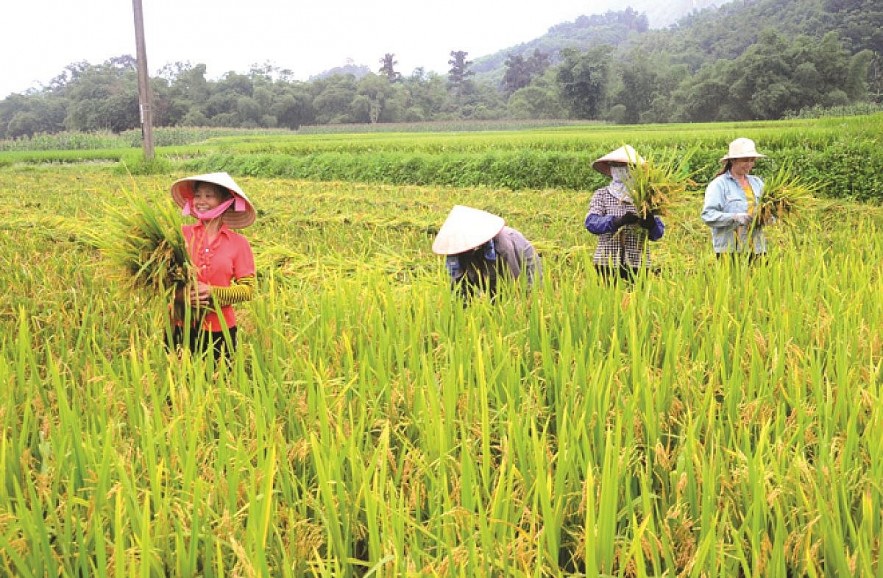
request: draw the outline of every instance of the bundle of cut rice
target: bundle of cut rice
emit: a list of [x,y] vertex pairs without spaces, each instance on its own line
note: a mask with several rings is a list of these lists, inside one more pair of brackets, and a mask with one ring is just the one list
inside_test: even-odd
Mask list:
[[821,190],[823,184],[810,181],[803,177],[796,174],[790,162],[783,162],[773,175],[764,179],[764,192],[756,209],[756,214],[761,222],[768,223],[774,219],[781,220],[787,220],[788,216],[811,202],[816,194]]
[[121,208],[108,209],[109,218],[103,230],[92,236],[93,243],[108,260],[113,268],[120,272],[119,278],[127,289],[134,292],[148,291],[154,297],[168,297],[169,293],[185,286],[190,282],[193,274],[181,228],[182,221],[179,209],[171,203],[152,204],[139,195],[129,192]]
[[695,186],[695,182],[691,179],[692,173],[688,170],[689,160],[695,150],[691,150],[679,157],[677,151],[672,151],[658,159],[648,159],[642,164],[635,165],[630,172],[630,180],[626,182],[630,195],[640,217],[645,218],[649,214],[663,215],[667,213],[668,208],[685,192],[688,186]]

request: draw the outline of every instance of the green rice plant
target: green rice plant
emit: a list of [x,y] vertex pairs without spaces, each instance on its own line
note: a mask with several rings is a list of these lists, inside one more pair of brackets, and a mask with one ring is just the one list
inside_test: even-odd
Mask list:
[[791,162],[787,160],[780,164],[775,173],[764,179],[764,191],[755,210],[758,218],[763,222],[772,222],[773,219],[786,221],[797,211],[807,208],[824,188],[825,184],[818,181],[814,181],[796,173]]
[[649,156],[644,163],[636,163],[630,171],[630,177],[626,185],[639,216],[645,218],[650,214],[666,215],[673,204],[679,201],[688,188],[697,184],[692,180],[689,163],[695,148],[682,155],[677,150],[671,149],[655,158]]
[[[182,221],[180,211],[171,202],[153,203],[135,191],[124,193],[121,206],[108,207],[105,221],[101,228],[89,234],[89,239],[106,259],[123,287],[134,294],[146,293],[151,297],[168,298],[171,292],[183,290],[194,280],[194,270],[190,261],[182,231]],[[183,310],[175,313],[183,318]]]
[[[105,168],[18,166],[4,170],[0,199],[8,209],[0,233],[0,345],[0,574],[15,576],[519,576],[818,576],[848,574],[880,576],[880,511],[883,500],[883,343],[879,297],[883,281],[883,209],[851,202],[817,202],[791,214],[799,228],[770,227],[768,262],[749,268],[713,258],[705,225],[697,219],[701,198],[688,194],[668,208],[674,225],[653,251],[664,270],[628,285],[602,285],[591,263],[593,237],[575,225],[591,192],[403,186],[249,177],[243,183],[261,214],[248,233],[258,265],[257,298],[238,309],[240,344],[231,363],[218,365],[210,358],[167,355],[159,327],[166,312],[122,291],[132,276],[110,277],[86,230],[108,230],[110,219],[136,206],[129,194],[107,195],[116,189],[164,190],[170,179],[146,175],[122,177]],[[544,281],[529,296],[515,289],[465,308],[449,289],[443,262],[431,252],[432,226],[442,221],[453,203],[505,207],[507,220],[543,249]]]

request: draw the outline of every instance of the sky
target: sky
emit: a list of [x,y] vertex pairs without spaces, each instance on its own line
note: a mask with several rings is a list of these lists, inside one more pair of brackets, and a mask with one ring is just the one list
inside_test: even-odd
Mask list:
[[[416,67],[446,75],[451,50],[464,50],[471,60],[541,36],[553,25],[575,20],[579,15],[601,13],[621,5],[612,0],[245,0],[142,0],[148,69],[153,77],[166,63],[206,64],[208,79],[218,79],[228,72],[247,73],[254,64],[292,70],[296,79],[303,80],[351,60],[376,71],[384,54],[393,53],[398,62],[397,71],[408,76]],[[128,0],[15,0],[5,3],[0,34],[0,98],[46,85],[70,64],[84,61],[96,66],[115,56],[136,54],[133,3]]]

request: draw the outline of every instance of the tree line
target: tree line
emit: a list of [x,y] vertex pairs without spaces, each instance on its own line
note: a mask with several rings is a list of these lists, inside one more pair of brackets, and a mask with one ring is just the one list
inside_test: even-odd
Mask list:
[[[805,109],[882,101],[883,10],[872,0],[825,0],[818,2],[791,0],[742,0],[693,15],[669,30],[649,31],[646,18],[630,9],[582,19],[550,29],[542,48],[509,51],[499,74],[476,74],[467,51],[451,51],[447,75],[428,72],[419,67],[406,76],[399,71],[394,54],[383,54],[374,70],[363,74],[339,73],[307,81],[294,80],[293,73],[268,63],[254,66],[246,73],[229,72],[216,80],[206,79],[206,65],[183,62],[167,65],[151,80],[154,125],[294,129],[304,125],[510,119],[595,119],[618,123],[730,121],[778,119]],[[120,131],[140,127],[136,60],[125,54],[100,64],[73,63],[41,89],[12,95],[0,101],[0,138],[6,139],[66,131]],[[757,22],[748,32],[731,33],[733,17],[748,25]],[[567,45],[575,33],[587,39],[581,46]]]

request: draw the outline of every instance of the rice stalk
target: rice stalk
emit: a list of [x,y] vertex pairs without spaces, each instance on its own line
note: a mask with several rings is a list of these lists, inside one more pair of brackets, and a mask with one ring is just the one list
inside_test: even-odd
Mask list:
[[181,215],[172,203],[152,204],[142,196],[130,192],[122,206],[108,208],[108,218],[101,231],[92,235],[91,242],[104,256],[115,271],[124,288],[133,294],[145,292],[151,297],[167,297],[170,291],[181,289],[193,281],[194,269],[189,258],[183,236]]
[[823,187],[822,183],[810,181],[802,176],[794,173],[793,165],[787,161],[779,166],[778,170],[764,181],[764,192],[760,199],[756,211],[758,218],[765,223],[775,220],[786,220],[792,214],[808,205]]
[[689,186],[695,186],[695,182],[691,178],[692,174],[689,170],[689,161],[693,154],[693,149],[678,157],[678,151],[674,150],[656,159],[649,158],[642,164],[635,164],[630,172],[630,177],[626,185],[639,216],[645,219],[649,214],[660,215],[666,215],[669,209],[685,192]]

